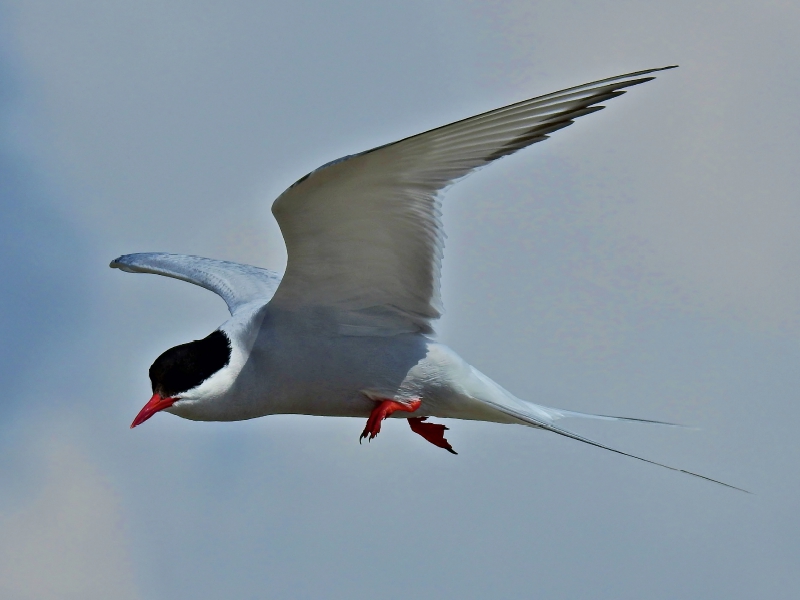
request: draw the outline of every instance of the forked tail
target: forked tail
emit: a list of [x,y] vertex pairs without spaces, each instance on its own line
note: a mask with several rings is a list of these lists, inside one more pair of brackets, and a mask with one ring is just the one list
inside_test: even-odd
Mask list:
[[748,491],[718,480],[651,460],[610,447],[557,426],[553,422],[566,417],[576,417],[609,421],[629,421],[639,423],[652,423],[674,427],[685,427],[674,423],[669,423],[644,419],[633,419],[625,417],[614,417],[606,415],[596,415],[542,406],[521,400],[498,385],[472,366],[471,391],[476,392],[475,397],[479,397],[482,401],[522,424],[547,430],[583,443],[667,469],[689,475],[749,494]]
[[565,418],[581,418],[597,420],[617,421],[663,425],[671,427],[675,427],[691,429],[691,427],[681,424],[656,420],[645,419],[586,413],[548,407],[539,407],[537,404],[537,408],[545,408],[545,411],[551,415],[554,420]]
[[555,422],[562,418],[571,417],[648,423],[684,427],[680,425],[658,421],[582,413],[543,406],[521,400],[503,388],[472,366],[462,362],[464,370],[458,373],[459,383],[469,397],[486,405],[518,423],[547,430],[562,436],[569,438],[612,452],[674,471],[686,474],[746,493],[751,493],[746,490],[693,472],[671,466],[618,450],[572,432],[556,425]]
[[[544,429],[552,432],[605,450],[678,472],[683,473],[749,494],[749,491],[696,473],[674,467],[615,449],[557,426],[552,423],[561,418],[570,417],[589,418],[594,419],[650,423],[681,427],[685,426],[667,422],[583,413],[541,406],[519,400],[513,406],[487,401],[495,408],[527,425]],[[550,419],[544,418],[546,414]]]

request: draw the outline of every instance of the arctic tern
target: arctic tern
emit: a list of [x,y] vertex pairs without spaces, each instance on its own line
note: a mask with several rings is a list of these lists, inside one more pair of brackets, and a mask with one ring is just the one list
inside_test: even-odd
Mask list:
[[412,431],[437,446],[455,454],[445,435],[446,426],[427,421],[433,417],[519,424],[548,431],[627,456],[705,479],[709,478],[619,451],[571,432],[556,424],[564,416],[633,421],[645,420],[586,414],[538,405],[517,398],[434,339],[432,323],[441,316],[440,273],[444,236],[440,218],[441,194],[450,185],[480,167],[542,140],[580,117],[605,108],[599,104],[625,93],[624,89],[655,79],[651,73],[675,67],[663,67],[612,77],[519,102],[328,163],[299,179],[275,200],[272,210],[285,240],[289,259],[283,277],[264,268],[195,256],[158,253],[126,254],[109,265],[127,272],[160,274],[196,284],[220,295],[232,316],[206,338],[171,348],[156,359],[149,371],[153,394],[130,426],[135,427],[160,411],[198,421],[235,421],[283,413],[368,418],[359,440],[376,438],[386,417],[406,418]]

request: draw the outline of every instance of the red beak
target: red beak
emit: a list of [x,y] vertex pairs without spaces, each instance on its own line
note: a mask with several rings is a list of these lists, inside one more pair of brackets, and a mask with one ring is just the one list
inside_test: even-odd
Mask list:
[[173,405],[179,398],[162,398],[159,394],[154,394],[152,397],[140,411],[130,426],[131,429],[147,420],[157,412],[161,411]]

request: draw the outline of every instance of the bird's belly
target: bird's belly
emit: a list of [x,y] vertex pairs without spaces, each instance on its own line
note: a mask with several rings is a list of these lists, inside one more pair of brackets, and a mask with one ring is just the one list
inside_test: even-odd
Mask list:
[[249,364],[251,372],[243,375],[235,402],[240,405],[239,418],[253,418],[273,414],[299,414],[367,418],[379,398],[407,400],[418,398],[423,402],[415,413],[395,412],[394,418],[430,416],[475,420],[510,422],[507,416],[490,407],[463,386],[474,378],[472,368],[449,348],[422,336],[397,336],[386,338],[340,338],[335,340],[317,339],[294,352],[290,348],[276,354],[255,356]]
[[288,340],[282,340],[277,336],[262,346],[255,346],[233,389],[230,401],[240,407],[235,412],[249,418],[273,414],[301,414],[330,416],[368,417],[376,402],[369,396],[402,397],[407,393],[404,386],[410,371],[426,357],[429,340],[423,336],[409,334],[385,337],[309,336],[303,339],[295,336]]

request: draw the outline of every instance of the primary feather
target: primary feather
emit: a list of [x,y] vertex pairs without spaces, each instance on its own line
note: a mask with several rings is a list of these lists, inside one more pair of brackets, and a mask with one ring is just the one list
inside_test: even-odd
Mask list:
[[664,67],[610,78],[513,104],[327,164],[298,181],[275,200],[272,209],[283,234],[289,255],[286,272],[272,302],[277,306],[294,309],[315,306],[338,310],[344,326],[352,323],[354,333],[367,334],[432,331],[432,322],[442,314],[439,282],[444,236],[441,221],[440,191],[477,168],[548,137],[550,133],[572,124],[574,119],[603,108],[599,103],[624,93],[624,89],[654,79],[642,76],[671,67]]
[[170,277],[194,284],[218,294],[226,303],[232,316],[242,307],[254,303],[266,304],[271,299],[281,280],[280,275],[272,271],[258,267],[233,262],[210,259],[197,256],[165,253],[138,253],[121,256],[110,263],[110,267],[133,273],[152,273]]

